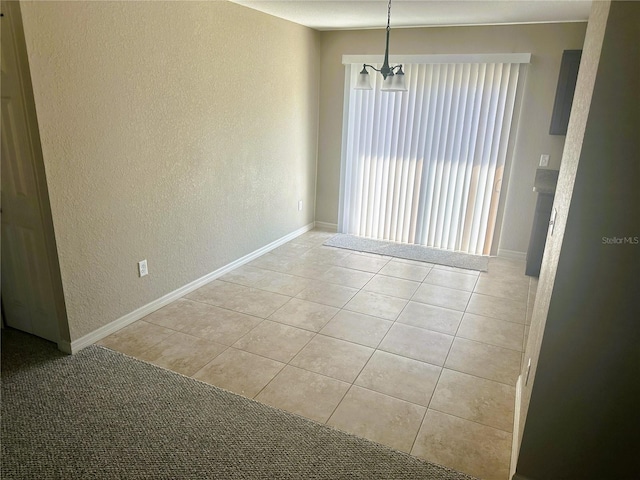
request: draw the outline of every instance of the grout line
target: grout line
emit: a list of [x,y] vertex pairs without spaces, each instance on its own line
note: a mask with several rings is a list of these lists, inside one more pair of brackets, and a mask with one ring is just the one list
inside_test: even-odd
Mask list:
[[500,349],[507,350],[518,353],[519,354],[523,352],[520,350],[515,349],[507,347],[491,344],[490,343],[468,338],[462,336],[458,336],[457,331],[455,337],[463,340],[472,342]]
[[[191,301],[255,318],[260,320],[256,325],[240,337],[231,345],[219,344],[225,347],[222,351],[192,375],[191,378],[229,349],[233,349],[273,361],[279,362],[282,366],[278,372],[252,397],[254,399],[272,383],[287,366],[289,366],[318,375],[345,383],[349,385],[344,393],[327,419],[324,423],[327,424],[344,400],[347,394],[352,390],[354,386],[396,399],[425,409],[425,411],[410,449],[410,453],[413,449],[418,436],[424,425],[427,413],[434,397],[451,351],[456,338],[464,338],[459,335],[459,330],[473,294],[483,295],[495,298],[501,298],[475,292],[480,278],[481,274],[458,272],[454,270],[442,269],[436,269],[439,271],[448,271],[455,274],[465,274],[469,276],[474,275],[476,278],[472,291],[458,289],[445,285],[438,285],[425,282],[434,269],[434,266],[430,264],[428,271],[422,281],[417,281],[397,276],[380,273],[386,266],[393,262],[394,258],[389,258],[380,269],[375,272],[363,270],[351,267],[338,263],[353,255],[353,252],[339,259],[334,259],[324,262],[317,262],[310,260],[311,263],[322,267],[326,267],[326,272],[332,268],[338,267],[356,272],[371,274],[371,277],[361,288],[351,287],[336,283],[323,281],[329,285],[353,289],[357,292],[349,298],[349,300],[339,307],[309,300],[300,299],[296,295],[310,287],[306,287],[295,295],[282,294],[278,292],[273,292],[259,287],[231,282],[221,279],[220,281],[238,285],[249,289],[253,289],[266,292],[271,294],[284,296],[288,297],[287,301],[276,309],[266,318],[235,310],[219,305],[211,304],[205,301],[190,299],[186,295],[180,298]],[[380,346],[395,324],[403,324],[398,320],[407,308],[409,302],[418,300],[413,300],[417,292],[421,285],[430,285],[462,291],[470,294],[469,298],[466,303],[465,309],[461,312],[462,316],[458,324],[454,335],[413,325],[415,327],[424,330],[434,332],[453,337],[442,365],[437,365],[410,357],[381,349]],[[384,318],[360,312],[353,312],[360,314],[391,322],[390,326],[374,348],[369,345],[363,345],[353,341],[343,339],[320,333],[321,329],[327,326],[341,311],[352,312],[345,308],[352,299],[361,292],[366,291],[365,288],[377,275],[415,282],[419,284],[409,299],[401,299],[392,295],[381,293],[378,295],[399,299],[406,302],[398,314],[392,319]],[[393,355],[429,365],[439,368],[438,377],[428,402],[427,406],[416,404],[407,400],[374,390],[366,387],[360,386],[355,383],[362,373],[370,363],[372,358],[378,352]],[[372,349],[371,353],[351,383],[320,373],[311,371],[301,367],[291,365],[291,363],[317,336],[322,336],[350,343],[354,345],[359,345]],[[279,361],[268,357],[235,347],[233,345],[248,335],[252,331],[267,321],[272,322],[306,331],[313,334],[305,344],[286,362]],[[315,304],[336,308],[336,313],[316,332],[294,325],[283,323],[269,317],[285,305],[291,302],[292,298],[296,298]],[[319,280],[311,276],[306,276],[263,267],[247,264],[249,267],[263,271],[265,275],[272,274],[281,274],[289,277],[300,278],[307,280]],[[320,248],[327,249],[331,249],[334,247],[327,247],[323,245],[324,239],[321,243],[315,242],[311,245],[303,243],[303,247],[307,247],[303,253],[305,255],[314,251],[320,251]],[[513,385],[465,372],[452,368],[446,368],[450,370],[484,380],[515,388]],[[281,260],[282,263],[290,262],[299,257],[278,254],[273,252],[268,253]],[[436,409],[431,409],[444,414],[459,418],[484,426],[498,430],[504,431],[504,430],[451,414],[446,412],[442,412]],[[489,344],[471,339],[464,339],[469,341],[485,345],[489,345],[507,350],[516,351],[507,347]],[[527,309],[531,293],[532,280],[529,278],[529,288],[527,300]],[[175,331],[159,343],[173,336],[178,332],[183,333],[181,330],[176,330],[166,327],[162,327]],[[509,322],[527,327],[526,318],[527,311],[525,311],[525,323]],[[438,308],[448,308],[446,307],[431,305]],[[294,240],[302,238],[298,237],[290,242],[297,243]],[[399,262],[411,265],[413,263],[406,262]],[[161,326],[149,322],[145,322],[157,326]],[[509,321],[502,319],[495,319],[502,321]],[[220,342],[213,342],[217,344]]]
[[[313,333],[315,334],[294,354],[291,357],[287,362],[283,362],[279,360],[274,360],[285,364],[276,375],[275,375],[257,392],[253,398],[254,399],[272,383],[287,366],[290,366],[296,368],[301,368],[294,365],[291,365],[291,363],[295,358],[317,335],[317,333]],[[247,352],[267,358],[266,356],[247,351]],[[275,359],[270,358],[271,360]]]
[[[221,344],[225,346],[225,348],[218,354],[210,360],[204,365],[199,369],[191,375],[189,375],[189,377],[199,381],[204,381],[199,379],[195,378],[196,375],[214,361],[220,356],[226,352],[232,347],[227,345]],[[222,387],[217,387],[220,388]]]
[[[413,456],[413,452],[416,445],[416,443],[425,424],[426,417],[429,410],[427,406],[423,415],[418,428],[415,436],[411,445],[411,447],[409,450],[409,454]],[[430,397],[429,403],[431,402],[431,398]],[[432,392],[432,396],[433,398],[433,394]]]
[[323,424],[328,425],[329,422],[333,416],[348,394],[354,386],[354,383],[351,383],[342,396]]
[[430,407],[429,410],[435,411],[443,414],[447,415],[467,421],[481,426],[490,428],[504,432],[510,434],[508,435],[513,435],[512,431],[505,430],[501,428],[493,426],[494,425],[489,425],[457,415]]
[[443,367],[442,366],[443,370],[448,370],[473,377],[477,379],[483,380],[495,383],[513,388],[515,388],[515,384],[511,384],[499,381],[494,379],[483,377],[479,375],[463,371],[456,368],[448,367]]
[[356,385],[355,383],[351,386],[358,388],[380,395],[397,400],[407,403],[411,405],[426,409],[428,408],[427,406],[410,401],[390,394],[378,391],[368,387],[360,385]]

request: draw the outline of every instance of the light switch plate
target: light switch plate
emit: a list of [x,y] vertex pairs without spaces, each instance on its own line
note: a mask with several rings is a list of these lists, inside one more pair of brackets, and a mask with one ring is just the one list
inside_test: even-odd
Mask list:
[[548,154],[542,154],[540,158],[539,166],[541,167],[545,167],[549,165],[549,161],[550,157]]

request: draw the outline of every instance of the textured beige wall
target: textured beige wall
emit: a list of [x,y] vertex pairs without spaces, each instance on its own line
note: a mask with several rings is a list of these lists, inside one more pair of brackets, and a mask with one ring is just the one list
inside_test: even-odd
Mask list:
[[[62,278],[72,341],[314,220],[315,182],[318,125],[319,33],[228,2],[25,2],[21,6]],[[137,261],[147,258],[150,274],[142,279],[137,276]],[[299,198],[305,203],[303,212],[296,211]]]
[[563,158],[553,207],[558,211],[552,235],[547,236],[544,258],[538,285],[523,369],[522,378],[526,378],[528,360],[531,359],[530,382],[523,386],[520,408],[520,441],[525,423],[538,362],[539,353],[545,326],[566,227],[567,215],[570,205],[586,128],[605,30],[609,8],[609,2],[595,2],[589,20],[574,99]]
[[[537,25],[427,28],[419,29],[396,29],[391,31],[390,54],[497,53],[532,53],[532,62],[528,69],[523,100],[520,125],[515,144],[499,248],[515,252],[525,252],[528,246],[536,198],[531,188],[541,153],[551,154],[550,168],[559,168],[565,137],[548,134],[563,49],[582,49],[586,23]],[[384,31],[380,30],[326,32],[322,33],[320,137],[318,156],[318,175],[316,220],[337,224],[339,193],[344,79],[343,54],[384,54]]]
[[526,415],[517,469],[524,479],[578,478],[587,480],[609,478],[636,478],[638,474],[637,404],[639,363],[638,332],[640,279],[637,268],[640,259],[639,228],[640,206],[640,2],[593,2],[554,206],[558,213],[553,236],[548,236],[526,353],[532,360],[531,380],[523,392],[522,408]]

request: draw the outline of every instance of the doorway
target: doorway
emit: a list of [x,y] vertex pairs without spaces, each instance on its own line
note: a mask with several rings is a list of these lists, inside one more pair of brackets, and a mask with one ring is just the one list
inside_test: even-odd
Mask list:
[[1,171],[1,249],[0,256],[2,273],[0,290],[3,316],[6,325],[38,336],[57,343],[69,343],[69,333],[66,328],[60,329],[66,318],[49,201],[30,78],[19,3],[2,1],[1,6],[2,11],[1,52],[1,112],[2,118],[1,141],[2,162]]

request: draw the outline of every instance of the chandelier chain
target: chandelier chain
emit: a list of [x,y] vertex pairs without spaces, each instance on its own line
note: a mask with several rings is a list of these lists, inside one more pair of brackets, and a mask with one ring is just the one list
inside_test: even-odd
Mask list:
[[388,5],[388,13],[387,28],[386,28],[388,32],[390,29],[390,16],[391,4],[391,0],[389,0]]

